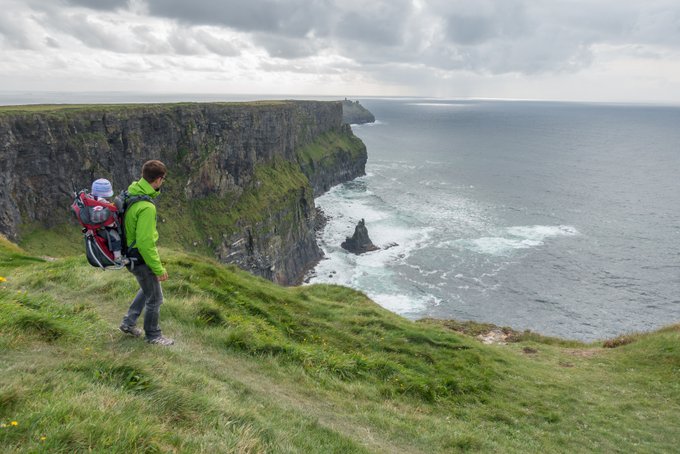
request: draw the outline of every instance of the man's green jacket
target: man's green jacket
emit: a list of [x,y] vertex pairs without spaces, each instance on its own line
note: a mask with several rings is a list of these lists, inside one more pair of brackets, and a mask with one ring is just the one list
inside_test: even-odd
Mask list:
[[[148,201],[142,200],[130,206],[124,217],[127,247],[133,246],[138,249],[144,261],[156,276],[161,276],[167,272],[162,265],[156,245],[159,236],[156,227],[156,206],[152,203]],[[157,197],[160,193],[153,188],[143,177],[140,180],[132,183],[128,188],[128,194],[132,196],[139,195],[146,195],[152,198]]]

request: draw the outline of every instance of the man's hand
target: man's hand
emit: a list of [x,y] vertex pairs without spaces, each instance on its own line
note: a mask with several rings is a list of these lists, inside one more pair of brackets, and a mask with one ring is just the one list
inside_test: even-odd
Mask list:
[[168,274],[166,271],[164,274],[160,276],[156,276],[156,277],[159,282],[166,281],[168,278]]

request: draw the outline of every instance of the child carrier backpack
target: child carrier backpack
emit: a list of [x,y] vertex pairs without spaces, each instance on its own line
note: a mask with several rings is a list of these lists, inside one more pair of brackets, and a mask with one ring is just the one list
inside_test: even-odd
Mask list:
[[116,243],[120,244],[120,222],[116,205],[103,200],[97,200],[84,189],[75,194],[71,209],[83,228],[86,256],[90,265],[104,269],[119,269],[123,266],[122,261],[116,262],[114,256],[113,250]]
[[[92,266],[107,270],[121,269],[127,264],[132,268],[136,262],[141,263],[141,257],[138,252],[130,255],[126,242],[124,224],[124,213],[131,205],[141,200],[152,201],[150,197],[145,195],[131,196],[125,191],[115,198],[115,203],[95,199],[87,190],[82,190],[74,194],[74,200],[71,206],[71,210],[82,226],[87,260]],[[113,252],[117,247],[121,252],[121,257],[117,262]]]

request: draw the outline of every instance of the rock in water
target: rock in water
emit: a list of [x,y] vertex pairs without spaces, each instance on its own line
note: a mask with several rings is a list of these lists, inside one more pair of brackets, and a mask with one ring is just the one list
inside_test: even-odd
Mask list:
[[374,245],[370,239],[366,228],[364,219],[362,219],[355,228],[354,236],[345,238],[347,239],[341,244],[341,247],[355,254],[359,254],[380,249]]

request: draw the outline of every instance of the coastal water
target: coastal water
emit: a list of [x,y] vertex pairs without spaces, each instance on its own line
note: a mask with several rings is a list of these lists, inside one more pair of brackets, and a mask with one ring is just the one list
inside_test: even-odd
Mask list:
[[[331,219],[320,238],[326,256],[311,274],[310,281],[343,284],[363,291],[382,306],[410,318],[432,317],[482,321],[576,339],[595,340],[633,331],[653,329],[680,319],[680,108],[667,106],[618,105],[505,101],[454,101],[399,99],[365,99],[360,102],[377,116],[377,123],[352,127],[368,148],[367,176],[332,189],[316,202]],[[339,245],[363,217],[373,241],[377,246],[395,246],[358,256],[347,253]]]

